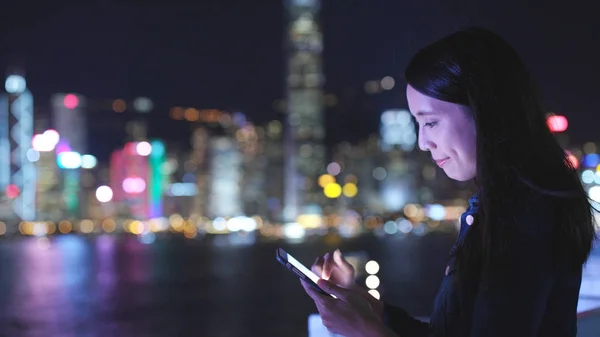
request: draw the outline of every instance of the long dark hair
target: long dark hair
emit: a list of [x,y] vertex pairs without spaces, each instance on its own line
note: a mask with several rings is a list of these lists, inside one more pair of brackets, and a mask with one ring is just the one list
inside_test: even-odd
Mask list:
[[513,210],[519,205],[528,205],[542,199],[552,220],[555,258],[560,260],[574,272],[580,270],[590,254],[595,236],[594,220],[588,198],[576,171],[566,156],[565,152],[547,127],[546,118],[525,65],[512,47],[496,34],[482,28],[467,28],[447,36],[423,49],[414,56],[405,72],[406,81],[416,90],[428,96],[441,100],[467,106],[472,110],[477,132],[476,148],[477,172],[476,181],[479,193],[479,208],[475,223],[471,228],[457,257],[459,275],[466,281],[478,283],[510,253],[511,236],[516,227]]

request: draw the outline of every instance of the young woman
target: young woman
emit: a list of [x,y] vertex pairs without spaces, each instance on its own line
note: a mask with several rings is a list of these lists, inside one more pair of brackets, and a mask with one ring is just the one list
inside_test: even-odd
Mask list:
[[315,302],[324,323],[331,332],[347,336],[458,336],[463,337],[576,336],[576,313],[583,266],[592,248],[595,232],[590,204],[576,172],[546,125],[545,114],[535,93],[529,74],[516,52],[500,36],[481,28],[469,28],[454,33],[424,48],[413,58],[405,72],[409,108],[419,125],[419,148],[430,152],[432,159],[450,178],[460,181],[474,180],[479,191],[470,199],[470,208],[462,215],[460,233],[450,255],[444,278],[435,301],[429,325],[414,319],[403,310],[376,300],[354,283],[354,271],[338,250],[317,259],[312,269],[323,276],[318,285],[338,299],[322,296],[304,284],[305,290]]

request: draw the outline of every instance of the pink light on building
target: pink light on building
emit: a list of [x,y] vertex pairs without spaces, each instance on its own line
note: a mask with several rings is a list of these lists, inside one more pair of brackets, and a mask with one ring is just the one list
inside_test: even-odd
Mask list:
[[133,217],[141,220],[145,220],[148,214],[149,202],[148,188],[149,174],[149,165],[147,157],[139,155],[135,150],[135,143],[128,143],[120,150],[113,152],[110,163],[110,186],[113,191],[113,200],[116,202],[127,202],[130,212]]
[[74,109],[78,107],[79,103],[79,99],[76,95],[72,94],[66,94],[63,100],[63,105],[68,109]]
[[123,152],[122,150],[117,150],[112,153],[110,160],[110,186],[113,192],[113,200],[116,202],[123,201],[125,194],[122,187],[122,183],[126,176],[125,175]]

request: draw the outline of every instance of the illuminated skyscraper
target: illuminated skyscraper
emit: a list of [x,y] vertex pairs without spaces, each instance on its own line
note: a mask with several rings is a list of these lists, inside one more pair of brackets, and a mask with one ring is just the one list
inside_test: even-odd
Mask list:
[[52,117],[54,128],[60,135],[60,142],[56,152],[62,152],[61,150],[68,148],[68,151],[73,151],[82,154],[87,153],[87,131],[86,119],[85,100],[83,96],[74,94],[56,94],[52,96]]
[[218,217],[231,217],[243,215],[243,206],[241,197],[242,165],[242,156],[236,144],[231,138],[222,136],[211,138],[209,146],[209,150],[211,154],[211,193],[209,199],[208,215],[213,218]]
[[[110,163],[110,186],[113,192],[113,199],[117,204],[126,205],[118,210],[119,215],[131,216],[140,220],[148,219],[149,209],[149,201],[152,197],[148,187],[149,178],[152,174],[147,156],[151,154],[152,149],[150,143],[146,142],[130,142],[125,144],[124,148],[113,152]],[[154,192],[156,196],[159,192]]]
[[0,191],[4,192],[7,187],[11,182],[11,153],[10,130],[8,121],[10,113],[9,104],[9,96],[4,94],[0,95]]
[[411,117],[410,112],[404,109],[391,109],[383,112],[381,116],[380,135],[380,146],[383,151],[387,153],[386,163],[384,168],[385,176],[381,185],[380,196],[385,211],[392,212],[400,211],[407,203],[418,201],[416,190],[418,185],[416,178],[420,176],[419,166],[412,154],[416,144],[417,138],[415,127]]
[[236,131],[235,136],[242,154],[242,170],[243,174],[242,185],[242,190],[243,207],[245,215],[266,215],[267,203],[265,184],[266,177],[265,172],[267,165],[267,161],[263,152],[265,132],[263,128],[248,123]]
[[[85,100],[83,96],[75,94],[65,94],[62,93],[53,95],[51,99],[52,107],[52,117],[54,128],[60,136],[60,140],[56,148],[57,156],[61,156],[61,153],[66,152],[69,158],[74,158],[86,153],[87,147],[87,129],[85,112]],[[67,168],[62,170],[63,180],[63,195],[66,211],[69,217],[76,217],[80,216],[80,185],[81,178],[79,165],[72,168]]]
[[325,149],[323,145],[325,134],[323,112],[323,91],[324,77],[322,73],[322,35],[318,22],[318,15],[320,11],[320,0],[286,0],[288,21],[286,53],[287,59],[287,76],[286,80],[287,94],[287,115],[285,129],[285,185],[283,219],[287,222],[294,222],[297,216],[305,211],[306,206],[320,203],[322,196],[317,183],[318,175],[323,172],[325,161]]
[[132,143],[125,144],[124,153],[124,158],[125,178],[122,182],[122,187],[126,197],[126,202],[129,206],[131,214],[134,218],[142,220],[147,218],[148,212],[149,200],[148,185],[150,169],[147,157],[150,151],[147,149],[141,150],[144,148],[140,144],[146,145],[146,149],[149,146],[147,142],[143,143]]
[[2,95],[0,102],[0,186],[6,197],[12,200],[12,207],[17,217],[23,220],[34,220],[36,216],[35,194],[36,184],[36,175],[34,163],[28,159],[28,153],[31,149],[31,143],[33,135],[33,96],[27,88],[25,79],[19,75],[11,75],[6,78],[5,87],[9,95]]
[[410,112],[408,110],[398,109],[384,111],[381,117],[380,136],[381,134],[381,147],[383,151],[389,151],[394,148],[398,148],[405,152],[410,152],[415,148],[417,137],[415,130],[415,126],[412,120]]
[[276,120],[270,122],[267,126],[266,131],[266,135],[264,139],[264,154],[267,160],[267,164],[265,169],[266,181],[265,189],[267,200],[268,217],[270,220],[281,221],[284,194],[284,152],[282,132],[282,124]]
[[[203,126],[199,126],[193,133],[191,141],[192,149],[190,156],[191,163],[190,167],[194,172],[193,176],[195,181],[192,182],[196,185],[196,192],[193,196],[193,201],[191,210],[191,214],[199,216],[205,216],[207,213],[208,198],[210,193],[210,185],[209,187],[210,178],[209,163],[207,162],[209,139],[210,141],[210,135],[207,128]],[[192,178],[192,174],[186,177]]]
[[148,189],[149,193],[148,218],[157,218],[163,216],[163,211],[164,191],[166,183],[166,178],[162,171],[164,165],[166,160],[166,151],[164,143],[160,140],[155,139],[151,143],[151,152],[149,158],[149,176]]

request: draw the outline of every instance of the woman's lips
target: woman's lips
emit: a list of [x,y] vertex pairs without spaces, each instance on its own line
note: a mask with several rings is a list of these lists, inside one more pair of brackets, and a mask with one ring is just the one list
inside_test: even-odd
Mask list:
[[447,158],[442,159],[438,160],[435,160],[436,163],[440,168],[443,167],[450,158],[449,157]]

